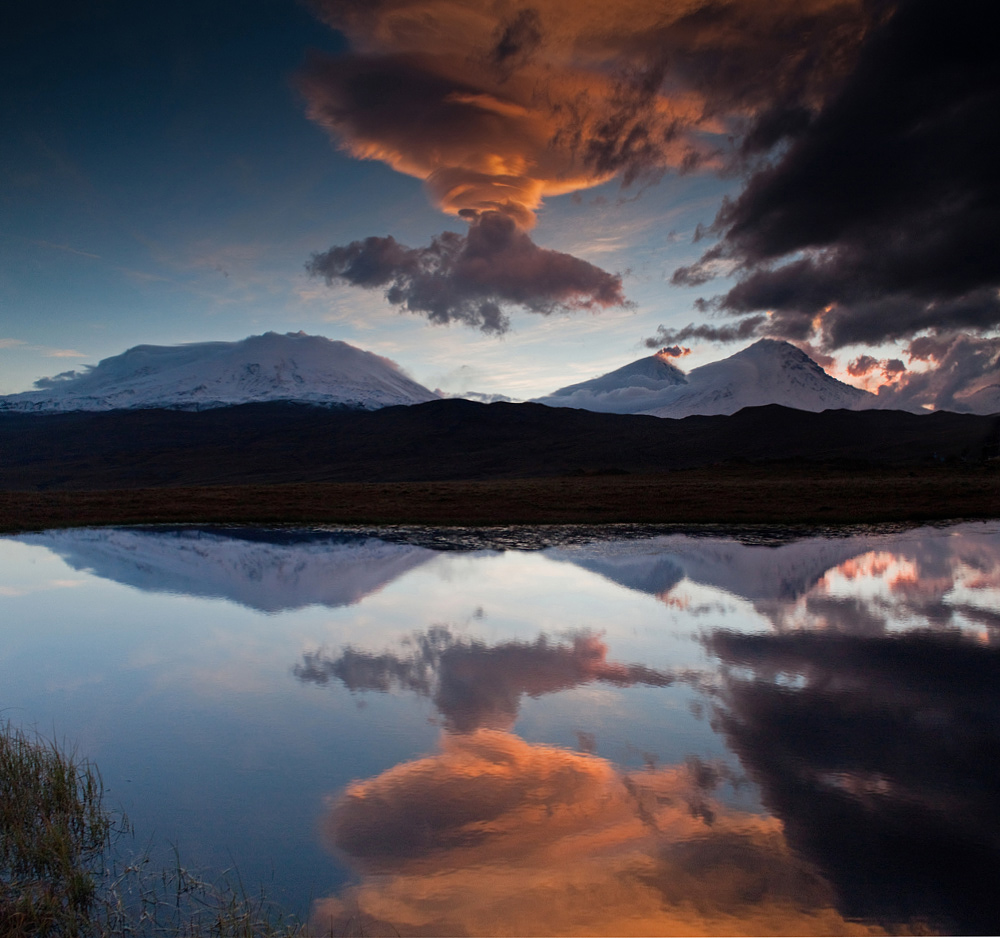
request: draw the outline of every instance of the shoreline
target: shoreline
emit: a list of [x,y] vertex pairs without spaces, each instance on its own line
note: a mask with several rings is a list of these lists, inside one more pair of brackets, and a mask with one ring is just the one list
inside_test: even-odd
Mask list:
[[774,464],[686,470],[650,475],[592,475],[477,481],[370,483],[329,482],[169,487],[83,491],[0,491],[0,534],[53,528],[136,524],[429,525],[454,526],[648,524],[774,524],[805,525],[903,523],[1000,518],[1000,466],[988,465],[864,469]]

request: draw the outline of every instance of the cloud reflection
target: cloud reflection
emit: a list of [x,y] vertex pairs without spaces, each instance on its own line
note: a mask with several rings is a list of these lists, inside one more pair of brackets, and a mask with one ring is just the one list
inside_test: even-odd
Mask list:
[[478,640],[456,638],[446,627],[438,626],[412,636],[410,654],[385,653],[374,654],[347,647],[334,657],[324,650],[305,653],[293,672],[301,681],[324,684],[337,679],[350,690],[387,692],[396,687],[432,698],[448,730],[464,734],[483,727],[504,728],[514,725],[523,695],[537,697],[596,681],[621,686],[643,685],[664,687],[673,683],[675,675],[636,664],[628,665],[607,661],[608,647],[599,637],[589,633],[578,634],[569,642],[553,643],[543,634],[533,642],[509,641],[491,647]]
[[336,934],[358,921],[368,934],[390,926],[399,934],[868,934],[867,928],[844,920],[833,908],[834,894],[816,870],[789,850],[778,820],[724,808],[711,794],[719,776],[701,766],[677,766],[625,775],[602,758],[526,742],[502,731],[480,730],[475,733],[443,736],[440,752],[395,767],[372,779],[355,783],[331,803],[323,822],[324,837],[362,874],[359,886],[315,904],[313,923]]
[[794,630],[785,634],[746,635],[720,629],[704,641],[725,667],[716,724],[762,791],[763,803],[784,822],[789,842],[817,865],[835,885],[844,914],[884,920],[921,919],[952,933],[995,933],[998,922],[995,902],[1000,850],[1000,651],[954,630],[939,632],[922,629],[894,635],[872,634],[867,622],[860,632]]

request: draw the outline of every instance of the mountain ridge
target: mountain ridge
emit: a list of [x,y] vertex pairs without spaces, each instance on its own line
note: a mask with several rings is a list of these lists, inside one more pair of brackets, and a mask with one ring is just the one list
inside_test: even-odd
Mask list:
[[373,410],[335,410],[296,403],[262,403],[199,411],[137,410],[35,414],[0,413],[0,489],[106,489],[165,486],[342,481],[376,482],[508,479],[611,473],[654,473],[737,462],[760,463],[788,460],[863,464],[934,464],[949,460],[977,463],[1000,455],[1000,418],[942,412],[921,415],[883,410],[805,412],[774,405],[745,409],[731,416],[694,416],[674,420],[642,415],[617,415],[532,404],[485,404],[452,399]]

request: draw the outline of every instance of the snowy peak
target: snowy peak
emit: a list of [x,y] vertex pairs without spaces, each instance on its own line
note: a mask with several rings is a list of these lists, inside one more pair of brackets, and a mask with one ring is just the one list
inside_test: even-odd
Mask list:
[[638,386],[656,389],[665,385],[672,386],[686,383],[686,378],[683,372],[660,352],[633,362],[597,378],[566,387],[555,392],[553,396],[570,394],[583,389],[607,391],[622,388]]
[[801,350],[785,341],[762,339],[749,347],[725,359],[694,369],[688,374],[688,386],[671,401],[646,412],[657,416],[677,418],[698,414],[704,415],[731,414],[745,407],[778,404],[802,410],[817,412],[830,409],[862,409],[876,406],[877,398],[870,393],[839,381],[826,373],[823,368]]
[[655,405],[664,391],[669,392],[688,383],[685,374],[662,351],[633,362],[599,377],[558,389],[549,396],[537,399],[537,402],[558,407],[572,407],[605,412],[634,413]]
[[168,347],[142,344],[80,372],[73,372],[36,382],[37,390],[0,398],[0,410],[47,411],[135,409],[144,408],[201,409],[264,401],[291,401],[372,409],[399,404],[412,404],[436,399],[436,395],[406,376],[394,362],[340,341],[298,333],[281,335],[272,332],[235,342],[210,342]]
[[593,380],[559,389],[538,402],[552,406],[573,407],[603,412],[641,413],[674,418],[695,415],[729,415],[745,407],[775,404],[816,412],[828,409],[861,409],[878,406],[876,396],[836,380],[804,352],[787,342],[770,339],[762,339],[747,348],[725,359],[696,368],[686,375],[661,353],[639,360]]

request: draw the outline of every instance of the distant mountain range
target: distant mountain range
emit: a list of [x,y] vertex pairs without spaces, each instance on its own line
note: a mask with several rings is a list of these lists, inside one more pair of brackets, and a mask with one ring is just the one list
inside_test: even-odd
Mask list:
[[[271,332],[235,342],[210,342],[170,347],[142,345],[101,361],[98,365],[40,380],[33,391],[0,397],[0,412],[59,412],[158,409],[199,410],[278,401],[363,410],[424,403],[452,395],[429,390],[408,377],[390,360],[339,341],[298,333],[281,335]],[[646,414],[669,419],[695,415],[731,415],[745,408],[776,404],[810,412],[880,409],[886,405],[875,395],[835,379],[805,353],[787,342],[764,338],[738,353],[684,373],[664,351],[645,357],[599,377],[558,389],[535,403],[615,414]],[[962,400],[962,411],[983,414],[1000,413],[1000,385],[991,385]],[[459,396],[488,402],[510,399],[468,392]]]
[[140,345],[82,372],[71,372],[36,383],[37,390],[0,397],[0,410],[32,412],[89,411],[160,408],[198,410],[260,402],[287,401],[373,410],[385,406],[422,403],[439,397],[408,377],[390,360],[339,341],[298,333],[281,335],[271,332],[235,342],[209,342],[169,347]]

